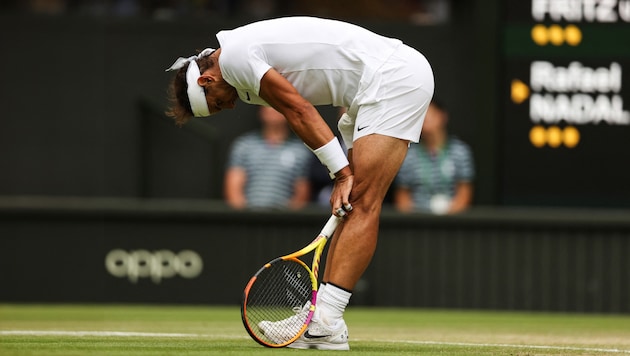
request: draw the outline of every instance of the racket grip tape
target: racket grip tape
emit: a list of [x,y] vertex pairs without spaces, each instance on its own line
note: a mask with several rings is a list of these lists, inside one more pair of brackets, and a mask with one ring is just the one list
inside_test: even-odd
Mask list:
[[327,237],[325,238],[330,238],[341,221],[343,219],[334,215],[331,215],[331,216],[325,225],[320,233],[320,235]]

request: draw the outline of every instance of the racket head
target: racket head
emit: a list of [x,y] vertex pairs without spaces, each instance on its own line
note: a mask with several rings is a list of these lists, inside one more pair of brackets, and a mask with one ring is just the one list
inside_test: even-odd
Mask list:
[[299,338],[306,329],[314,313],[318,282],[317,278],[305,263],[296,257],[286,256],[274,260],[263,266],[250,280],[245,288],[241,305],[241,315],[244,326],[248,333],[255,341],[264,346],[275,348],[287,346]]

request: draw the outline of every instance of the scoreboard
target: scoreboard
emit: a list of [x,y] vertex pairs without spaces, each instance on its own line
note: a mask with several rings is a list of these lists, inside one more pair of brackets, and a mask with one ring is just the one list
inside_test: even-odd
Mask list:
[[630,207],[630,0],[506,0],[501,31],[501,56],[502,70],[500,88],[502,107],[499,115],[500,129],[500,196],[503,204],[508,205]]

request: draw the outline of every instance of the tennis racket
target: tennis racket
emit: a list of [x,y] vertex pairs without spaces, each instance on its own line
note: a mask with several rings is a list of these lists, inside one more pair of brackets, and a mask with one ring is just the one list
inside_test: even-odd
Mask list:
[[[327,242],[342,219],[332,215],[318,236],[309,244],[296,252],[277,258],[266,264],[251,278],[245,288],[241,306],[241,314],[244,327],[252,338],[263,346],[277,348],[287,346],[299,338],[306,329],[314,313],[317,295],[319,265],[322,253]],[[315,249],[311,269],[299,258],[304,256]]]

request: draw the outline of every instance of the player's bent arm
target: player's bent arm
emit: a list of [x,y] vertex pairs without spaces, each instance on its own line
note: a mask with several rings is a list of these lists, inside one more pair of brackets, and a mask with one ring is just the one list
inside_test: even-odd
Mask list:
[[261,78],[259,96],[274,108],[285,116],[289,125],[292,129],[303,141],[307,146],[314,150],[323,146],[329,142],[335,137],[332,131],[314,106],[304,98],[300,94],[290,82],[274,69],[272,68]]
[[247,179],[246,171],[242,168],[238,167],[231,167],[226,171],[224,182],[224,194],[227,204],[236,209],[242,209],[246,207],[247,203],[246,197],[244,191],[245,184]]
[[261,79],[259,96],[285,116],[291,128],[316,155],[322,163],[328,167],[329,171],[337,176],[347,176],[349,171],[347,159],[340,144],[330,128],[313,105],[300,95],[293,85],[285,78],[272,68]]
[[291,129],[297,134],[308,147],[312,149],[323,164],[327,166],[330,172],[335,174],[336,180],[331,197],[331,204],[333,213],[343,205],[348,205],[350,192],[353,184],[353,175],[341,146],[330,128],[313,105],[300,95],[293,85],[272,67],[261,79],[259,96],[274,108],[285,116]]

